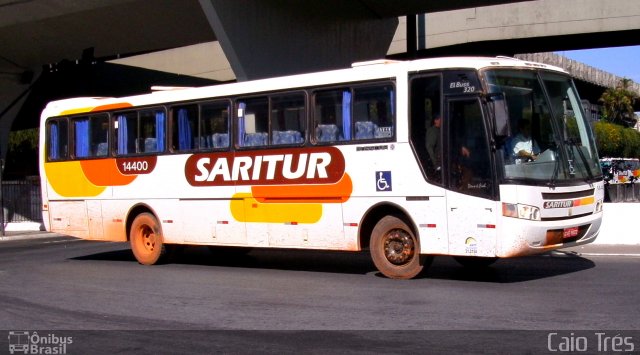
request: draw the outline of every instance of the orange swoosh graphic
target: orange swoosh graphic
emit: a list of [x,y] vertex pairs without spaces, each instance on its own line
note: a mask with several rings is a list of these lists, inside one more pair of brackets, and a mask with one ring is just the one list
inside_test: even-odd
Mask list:
[[252,186],[251,190],[253,198],[262,203],[284,203],[288,202],[295,203],[342,203],[347,201],[350,197],[353,189],[352,180],[348,174],[344,174],[340,181],[334,184],[299,185],[271,186],[266,185]]
[[85,160],[81,161],[81,164],[84,174],[89,181],[95,185],[100,186],[120,186],[130,184],[136,177],[136,175],[122,175],[117,168],[116,159],[97,159],[95,160]]

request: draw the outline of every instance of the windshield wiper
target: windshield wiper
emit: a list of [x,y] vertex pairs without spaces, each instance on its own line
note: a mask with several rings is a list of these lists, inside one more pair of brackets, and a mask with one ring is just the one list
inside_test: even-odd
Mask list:
[[558,147],[555,143],[549,148],[553,150],[554,158],[554,168],[552,176],[548,184],[551,188],[555,188],[555,184],[560,170],[560,160],[558,152]]
[[593,174],[590,167],[589,166],[586,158],[583,151],[582,151],[573,138],[569,138],[564,142],[569,145],[570,150],[571,154],[571,158],[574,159],[573,148],[571,147],[575,147],[585,168],[586,169],[589,180],[593,180]]

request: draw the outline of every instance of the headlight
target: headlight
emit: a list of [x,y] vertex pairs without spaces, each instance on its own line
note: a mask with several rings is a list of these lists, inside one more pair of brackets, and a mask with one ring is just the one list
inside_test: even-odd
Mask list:
[[540,212],[538,207],[530,206],[531,205],[518,204],[502,203],[503,216],[523,219],[539,221],[540,219]]

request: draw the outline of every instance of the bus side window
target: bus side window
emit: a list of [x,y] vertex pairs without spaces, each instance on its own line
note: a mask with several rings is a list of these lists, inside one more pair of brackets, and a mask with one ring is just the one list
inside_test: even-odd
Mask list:
[[68,158],[68,123],[66,119],[57,119],[49,121],[48,125],[47,156],[49,161],[53,161],[64,160]]
[[273,145],[294,144],[300,144],[304,142],[306,117],[305,112],[305,98],[303,93],[295,93],[279,96],[271,97],[270,128],[271,126],[271,142]]
[[108,155],[108,139],[109,119],[107,114],[101,114],[103,115],[77,117],[72,120],[74,148],[74,158],[104,157]]
[[354,89],[353,117],[355,122],[355,140],[370,139],[383,139],[393,137],[394,121],[395,93],[392,85],[387,84],[368,87],[363,87]]
[[351,139],[351,90],[346,89],[341,89],[325,90],[316,92],[314,96],[314,107],[313,118],[316,142],[324,143],[349,140]]
[[171,108],[172,144],[172,149],[179,152],[196,150],[198,141],[196,138],[198,135],[198,105],[189,105],[187,106],[182,106]]
[[147,110],[139,112],[139,124],[140,130],[138,138],[137,151],[139,153],[164,152],[165,131],[165,112],[161,109],[157,109],[155,110]]
[[199,139],[200,149],[224,149],[229,147],[230,138],[229,131],[229,103],[225,101],[220,102],[206,103],[201,105],[200,129],[200,133]]
[[269,122],[268,117],[268,97],[258,97],[238,101],[238,145],[241,147],[267,146],[268,142],[268,126]]

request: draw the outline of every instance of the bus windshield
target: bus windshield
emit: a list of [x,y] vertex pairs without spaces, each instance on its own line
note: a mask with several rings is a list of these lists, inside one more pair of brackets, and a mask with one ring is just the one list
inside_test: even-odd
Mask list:
[[583,114],[578,94],[570,77],[565,75],[542,71],[508,70],[489,70],[484,73],[489,93],[504,95],[508,106],[511,133],[504,141],[502,148],[504,155],[504,164],[501,169],[505,180],[540,180],[551,184],[571,180],[592,180],[601,176],[601,171],[591,129]]

